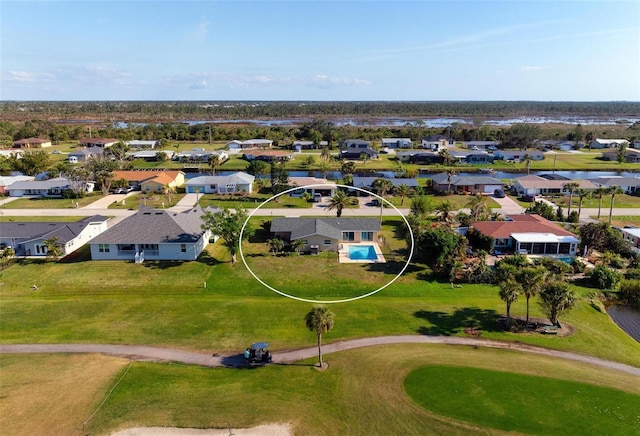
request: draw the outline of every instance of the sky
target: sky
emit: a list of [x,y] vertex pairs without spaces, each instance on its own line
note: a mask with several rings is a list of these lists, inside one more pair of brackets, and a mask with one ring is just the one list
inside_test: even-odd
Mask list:
[[481,100],[588,101],[640,101],[640,1],[539,0],[467,1],[403,1],[399,0],[177,1],[161,0],[63,1],[0,0],[0,100],[141,100],[360,101],[458,101]]

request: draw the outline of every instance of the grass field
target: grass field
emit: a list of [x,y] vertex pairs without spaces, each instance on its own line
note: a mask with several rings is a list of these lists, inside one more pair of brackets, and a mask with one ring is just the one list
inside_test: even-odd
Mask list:
[[76,199],[46,198],[20,198],[7,203],[1,206],[1,208],[12,209],[76,209],[76,202],[79,207],[86,206],[103,197],[100,192],[94,192],[82,198]]
[[84,216],[24,216],[0,216],[0,222],[53,222],[51,221],[60,222],[76,222],[86,217]]
[[[500,432],[491,424],[465,423],[416,404],[404,389],[406,376],[428,364],[513,372],[511,383],[522,383],[523,375],[552,379],[562,385],[568,382],[579,383],[591,392],[600,387],[620,390],[621,408],[633,407],[640,393],[636,377],[614,371],[606,371],[586,364],[504,350],[435,345],[404,344],[380,346],[325,355],[329,368],[321,372],[312,367],[313,360],[293,365],[276,365],[251,369],[209,369],[190,366],[135,362],[106,402],[81,433],[81,424],[90,416],[125,370],[123,359],[98,356],[0,356],[0,366],[11,376],[0,378],[2,391],[9,394],[0,403],[0,418],[4,429],[12,429],[11,434],[41,434],[38,429],[57,429],[56,434],[109,434],[113,431],[136,426],[170,426],[204,428],[244,428],[266,423],[288,423],[299,435],[376,434],[495,434]],[[563,406],[552,396],[535,404],[532,410],[544,416]],[[585,424],[598,428],[609,421],[593,414]],[[503,385],[496,388],[495,394],[509,399],[513,386]],[[574,404],[571,412],[579,416],[590,409]],[[573,434],[571,427],[565,426],[552,434]],[[48,405],[52,390],[59,401]],[[28,420],[13,420],[13,416],[29,416]],[[631,435],[608,430],[607,434]],[[73,413],[64,413],[73,404]],[[31,381],[42,381],[33,387]],[[602,434],[588,431],[580,434]],[[515,430],[526,431],[524,426]]]
[[109,209],[130,209],[137,210],[142,205],[152,208],[167,208],[175,206],[185,195],[184,193],[176,193],[168,195],[164,194],[151,194],[135,193],[124,198],[124,204],[120,201],[115,201],[109,205]]
[[559,380],[555,378],[517,374],[477,368],[428,365],[412,371],[405,380],[406,391],[416,402],[431,412],[482,427],[531,434],[596,434],[629,435],[635,433],[640,427],[640,395],[628,393],[620,390],[575,381]]

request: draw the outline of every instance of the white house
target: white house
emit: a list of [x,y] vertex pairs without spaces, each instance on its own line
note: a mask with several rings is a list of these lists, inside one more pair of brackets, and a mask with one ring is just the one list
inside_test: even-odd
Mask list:
[[621,188],[625,193],[629,193],[640,192],[640,177],[609,176],[600,176],[600,177],[589,179],[596,187],[602,187],[607,188],[613,186],[617,186]]
[[250,139],[243,141],[237,140],[233,140],[227,143],[227,148],[231,150],[234,149],[262,148],[272,148],[273,141],[265,139]]
[[527,175],[515,179],[514,186],[515,191],[520,195],[561,195],[566,193],[565,184],[574,182],[578,184],[580,189],[594,190],[596,187],[592,181],[584,179],[562,180],[549,179],[535,175]]
[[520,161],[524,160],[528,156],[532,160],[537,160],[535,161],[543,160],[544,156],[543,152],[535,150],[527,150],[523,151],[517,150],[496,150],[492,153],[496,159],[499,159],[513,161]]
[[381,141],[382,148],[396,149],[401,148],[413,148],[413,143],[410,138],[382,138]]
[[628,242],[632,247],[632,248],[636,253],[640,252],[640,229],[636,228],[621,228],[620,230],[622,234],[624,240]]
[[16,181],[6,188],[10,197],[36,196],[45,197],[61,197],[64,190],[71,189],[70,181],[67,178],[60,177],[52,179],[42,180]]
[[434,151],[446,150],[455,146],[455,140],[446,136],[442,135],[430,135],[421,139],[420,146],[421,148],[425,148]]
[[79,141],[79,145],[90,148],[92,147],[103,148],[110,147],[119,141],[115,138],[84,138]]
[[591,141],[590,146],[592,149],[613,148],[617,148],[623,145],[629,145],[629,141],[622,139],[605,139],[597,138]]
[[[289,177],[289,181],[288,185],[291,187],[301,187],[300,189],[293,191],[289,194],[292,197],[302,197],[306,191],[313,197],[317,194],[323,196],[333,196],[337,191],[337,187],[335,183],[331,182],[324,178],[308,177]],[[302,188],[303,186],[307,186],[307,188]]]
[[8,222],[0,222],[0,246],[11,246],[15,251],[17,256],[46,256],[47,250],[45,241],[55,238],[62,249],[62,255],[65,256],[75,251],[91,240],[107,230],[108,217],[96,215],[74,222],[20,222],[16,221]]
[[220,194],[231,194],[244,193],[251,194],[255,176],[242,172],[237,172],[229,175],[209,176],[202,176],[193,178],[185,182],[185,188],[187,193]]
[[20,182],[31,181],[35,179],[35,177],[31,176],[19,175],[14,176],[0,176],[0,195],[8,194],[8,189],[12,184],[16,182]]
[[159,260],[188,261],[197,259],[206,246],[210,241],[211,233],[202,229],[202,216],[206,211],[198,207],[181,212],[163,209],[148,209],[143,207],[134,214],[126,218],[95,238],[90,241],[91,255],[92,260],[129,260],[140,263],[146,260]]
[[159,141],[153,140],[133,140],[129,141],[125,141],[126,145],[133,149],[153,149],[159,145]]
[[340,142],[340,146],[341,148],[352,149],[368,149],[371,147],[371,143],[368,141],[363,140],[359,139],[346,139]]

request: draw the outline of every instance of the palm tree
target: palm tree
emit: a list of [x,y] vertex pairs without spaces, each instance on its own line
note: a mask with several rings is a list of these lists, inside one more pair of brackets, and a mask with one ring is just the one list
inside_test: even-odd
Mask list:
[[331,159],[331,153],[329,148],[327,147],[323,147],[321,151],[321,157],[325,162]]
[[563,189],[568,191],[569,193],[569,198],[567,215],[568,217],[571,213],[572,202],[573,194],[576,189],[580,187],[579,183],[575,182],[569,182],[563,185]]
[[622,194],[625,192],[618,186],[611,186],[607,189],[607,193],[611,196],[611,201],[609,215],[609,224],[611,224],[612,220],[612,215],[614,204],[614,200],[616,195],[618,194]]
[[410,195],[411,191],[411,190],[407,185],[403,184],[400,185],[395,188],[395,192],[396,194],[401,197],[401,201],[400,205],[402,208],[404,201],[405,198]]
[[284,247],[284,242],[282,239],[278,238],[267,239],[267,244],[269,248],[269,249],[273,254],[275,257]]
[[317,334],[319,365],[321,368],[323,365],[322,359],[321,340],[322,334],[331,330],[334,324],[335,314],[330,311],[329,309],[324,306],[315,306],[311,311],[306,314],[305,319],[305,324],[309,330]]
[[344,191],[339,190],[331,197],[328,207],[327,205],[327,210],[331,211],[335,209],[336,211],[336,215],[338,218],[341,217],[343,209],[349,205],[349,199],[347,195]]
[[63,254],[62,247],[58,240],[57,236],[51,238],[44,241],[46,252],[46,259],[50,261],[51,260],[58,260]]
[[4,269],[11,261],[11,260],[15,255],[15,251],[12,247],[8,246],[4,248],[0,254],[0,257],[2,265],[2,269]]
[[298,255],[302,249],[306,245],[304,240],[302,239],[295,239],[290,242],[291,249],[292,248]]
[[449,222],[451,217],[451,213],[454,207],[450,201],[446,200],[436,205],[435,210],[441,221],[445,222]]
[[[452,159],[451,155],[448,150],[444,149],[443,149],[438,152],[438,156],[442,158],[443,162],[443,165],[447,166],[451,165],[452,161]],[[447,173],[449,172],[448,170]]]
[[532,158],[529,154],[525,154],[522,159],[521,161],[524,163],[527,174],[528,175],[530,174],[530,170],[531,164],[533,159]]
[[171,185],[167,184],[163,186],[163,192],[166,196],[167,198],[168,206],[171,206],[171,196],[174,192],[175,194],[175,187]]
[[393,187],[393,183],[389,180],[382,178],[376,178],[372,184],[372,188],[374,188],[376,192],[379,196],[384,197]]
[[540,293],[545,280],[545,269],[542,267],[524,267],[517,272],[517,281],[521,284],[526,300],[526,324],[529,324],[529,301],[531,297]]
[[[455,171],[448,169],[446,172],[447,176],[447,180],[448,184],[447,194],[449,194],[451,191],[451,186],[452,176],[455,175]],[[446,151],[445,149],[444,151]]]
[[594,190],[593,191],[592,196],[598,198],[598,213],[597,218],[599,219],[601,215],[602,197],[607,193],[607,189],[603,187],[599,187]]
[[216,168],[221,165],[220,156],[217,154],[211,154],[209,158],[209,162],[208,162],[212,170],[212,175],[215,175]]
[[476,194],[467,202],[466,207],[470,208],[470,216],[472,220],[479,221],[485,220],[488,214],[487,198],[481,194]]
[[519,295],[522,293],[523,289],[521,284],[513,278],[509,278],[499,283],[499,295],[502,300],[506,303],[506,307],[507,327],[509,329],[511,325],[511,320],[510,311],[512,303],[516,301]]
[[583,188],[579,188],[576,190],[576,194],[579,198],[579,204],[578,217],[580,217],[582,206],[583,201],[585,198],[589,198],[591,195],[591,191],[588,190]]

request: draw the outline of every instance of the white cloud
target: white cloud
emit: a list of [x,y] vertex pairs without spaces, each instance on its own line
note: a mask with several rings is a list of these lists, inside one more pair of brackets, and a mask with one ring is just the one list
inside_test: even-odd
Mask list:
[[50,73],[42,72],[36,72],[18,71],[12,70],[7,73],[2,75],[2,81],[4,81],[16,83],[16,82],[23,83],[49,83],[55,79],[55,75]]
[[531,66],[527,65],[519,68],[519,70],[525,72],[529,72],[540,71],[544,69],[544,67],[538,66]]
[[172,76],[165,78],[166,83],[173,86],[182,87],[186,87],[190,89],[200,89],[213,87],[215,85],[238,87],[263,86],[291,86],[295,85],[302,86],[322,88],[332,88],[358,86],[370,86],[372,82],[364,79],[347,77],[335,77],[322,74],[318,74],[314,76],[279,76],[259,74],[257,75],[250,75],[234,74],[226,72],[211,72],[209,73],[192,73]]

